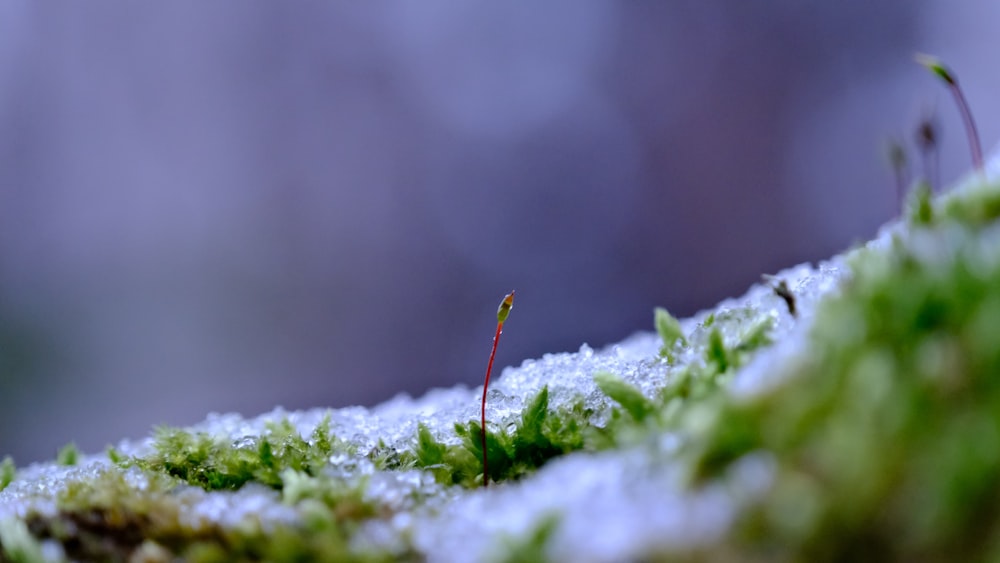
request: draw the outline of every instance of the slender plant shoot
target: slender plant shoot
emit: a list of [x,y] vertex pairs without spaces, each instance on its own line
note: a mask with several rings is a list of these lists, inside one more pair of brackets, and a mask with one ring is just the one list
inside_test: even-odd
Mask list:
[[895,138],[891,138],[887,143],[886,154],[890,165],[892,169],[895,182],[895,195],[898,213],[902,215],[904,209],[905,193],[908,182],[906,177],[907,161],[906,152],[901,142]]
[[920,149],[924,167],[924,180],[930,187],[932,191],[937,187],[938,181],[939,162],[937,149],[938,145],[938,129],[934,116],[930,113],[926,113],[924,117],[920,120],[915,133],[915,139],[916,143]]
[[963,119],[970,146],[974,166],[979,172],[983,171],[984,166],[981,146],[976,126],[972,116],[971,111],[954,73],[939,59],[933,56],[920,53],[916,53],[915,58],[916,62],[924,67],[943,81],[952,93]]
[[486,434],[486,418],[485,416],[487,392],[492,368],[499,339],[502,333],[503,325],[511,311],[514,297],[514,291],[512,291],[504,297],[499,306],[497,313],[497,326],[486,372],[482,399],[481,422],[481,434],[483,465],[483,487],[488,487],[487,437]]

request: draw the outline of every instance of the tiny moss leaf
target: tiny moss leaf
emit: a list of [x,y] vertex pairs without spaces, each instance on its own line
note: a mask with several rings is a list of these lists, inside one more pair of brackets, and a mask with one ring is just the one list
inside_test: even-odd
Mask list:
[[594,375],[594,381],[603,392],[620,405],[635,420],[641,422],[655,410],[651,401],[643,395],[641,391],[626,382],[616,375],[609,372],[599,372]]
[[713,327],[709,335],[708,343],[705,354],[708,362],[715,365],[718,373],[724,373],[729,369],[731,361],[721,333],[717,327]]
[[79,451],[74,443],[70,443],[61,448],[57,455],[56,461],[59,465],[68,466],[73,466],[77,464],[79,457]]
[[418,426],[418,441],[416,453],[420,466],[425,467],[435,466],[443,463],[446,447],[435,439],[426,425],[420,423]]
[[16,466],[12,458],[7,455],[0,464],[0,491],[4,490],[16,477]]
[[544,386],[522,413],[522,424],[518,430],[518,434],[533,438],[542,435],[542,427],[545,421],[548,410],[548,387]]
[[654,320],[656,329],[662,339],[661,356],[670,357],[671,351],[678,343],[686,343],[680,323],[665,308],[656,308],[654,312]]

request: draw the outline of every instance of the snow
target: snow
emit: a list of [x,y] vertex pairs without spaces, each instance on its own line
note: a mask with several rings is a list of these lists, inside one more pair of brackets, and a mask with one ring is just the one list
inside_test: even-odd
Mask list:
[[[716,539],[726,531],[740,506],[768,488],[774,463],[764,454],[749,455],[733,466],[725,480],[695,491],[685,486],[678,467],[671,458],[679,440],[668,434],[624,449],[598,453],[574,453],[552,461],[529,478],[479,491],[440,487],[430,475],[419,471],[379,472],[363,456],[381,441],[397,450],[412,449],[418,424],[425,424],[440,441],[455,443],[453,423],[478,419],[481,389],[458,387],[432,390],[418,399],[401,394],[371,409],[360,407],[289,412],[279,408],[250,420],[235,414],[212,414],[192,429],[239,442],[260,435],[269,423],[287,418],[305,438],[329,415],[332,433],[356,445],[360,457],[334,456],[330,470],[343,476],[368,479],[366,494],[397,511],[394,517],[363,524],[353,541],[365,545],[391,546],[410,541],[433,562],[482,560],[509,538],[525,537],[551,514],[559,519],[549,545],[550,555],[559,560],[588,561],[635,560],[652,553],[693,547]],[[771,346],[762,350],[731,379],[730,391],[738,396],[756,394],[780,381],[801,358],[817,304],[850,276],[843,256],[814,266],[803,264],[777,273],[796,296],[797,319],[768,282],[757,284],[742,295],[680,322],[689,344],[679,345],[673,364],[659,356],[660,338],[654,333],[639,333],[598,351],[584,344],[576,353],[549,354],[503,370],[489,392],[487,417],[491,425],[502,427],[515,422],[526,402],[547,384],[553,409],[582,398],[601,415],[592,423],[601,424],[609,411],[609,399],[598,390],[592,375],[603,370],[617,374],[650,396],[690,363],[704,361],[704,344],[710,331],[703,326],[710,313],[728,346],[740,341],[749,329],[768,316],[774,321]],[[111,465],[103,456],[84,456],[76,468],[42,464],[20,469],[16,480],[0,493],[0,535],[17,539],[23,530],[16,523],[30,510],[52,515],[56,498],[71,482],[92,479]],[[184,517],[191,528],[212,524],[239,526],[250,522],[264,527],[302,517],[295,506],[281,502],[281,494],[255,485],[236,492],[210,493],[188,487],[177,494],[190,509]],[[884,228],[868,247],[885,249],[903,228],[898,223]],[[118,444],[125,455],[149,454],[153,439]],[[141,471],[128,470],[125,477],[137,488],[146,487]],[[41,545],[46,557],[58,558],[59,546]],[[1000,159],[991,160],[989,176],[1000,176]]]
[[[607,561],[637,558],[643,554],[710,543],[727,529],[739,505],[767,486],[770,476],[768,459],[753,455],[739,463],[726,481],[695,491],[688,490],[670,456],[678,441],[668,435],[620,451],[569,454],[548,464],[530,478],[481,490],[445,489],[421,471],[379,472],[363,457],[334,456],[330,472],[345,477],[366,475],[366,494],[399,512],[389,520],[373,520],[359,529],[355,543],[392,547],[408,537],[430,561],[460,561],[484,557],[505,541],[527,534],[552,514],[560,519],[550,543],[551,555],[561,560]],[[551,409],[582,398],[601,415],[593,423],[602,424],[610,409],[610,400],[597,388],[592,376],[603,371],[615,373],[650,396],[691,362],[704,362],[703,349],[709,330],[702,325],[710,313],[728,345],[738,342],[761,318],[772,317],[774,345],[758,354],[733,380],[734,392],[749,392],[773,382],[776,362],[785,363],[799,351],[816,303],[842,280],[847,268],[838,259],[818,266],[800,265],[778,273],[797,297],[798,320],[794,318],[769,284],[762,282],[741,296],[680,322],[689,344],[681,346],[672,365],[658,355],[662,340],[654,333],[639,333],[598,351],[584,344],[576,353],[549,354],[503,370],[488,392],[488,423],[500,427],[517,422],[526,401],[548,385]],[[478,419],[481,388],[434,389],[418,399],[401,394],[373,408],[356,407],[289,412],[281,408],[249,420],[236,414],[212,414],[191,429],[239,443],[261,435],[269,422],[287,419],[305,438],[329,415],[332,433],[356,445],[361,456],[382,442],[399,450],[412,449],[418,424],[425,424],[439,440],[455,444],[454,422]],[[280,493],[251,484],[239,491],[208,493],[190,486],[176,494],[186,509],[182,522],[194,530],[210,525],[263,527],[299,518],[296,507],[282,502]],[[70,482],[92,479],[110,467],[104,456],[85,456],[78,467],[41,464],[21,469],[16,480],[0,493],[0,520],[24,516],[30,509],[54,515],[56,497]],[[140,455],[151,453],[152,439],[118,444],[123,454]],[[136,488],[145,487],[143,473],[131,469],[125,475]]]

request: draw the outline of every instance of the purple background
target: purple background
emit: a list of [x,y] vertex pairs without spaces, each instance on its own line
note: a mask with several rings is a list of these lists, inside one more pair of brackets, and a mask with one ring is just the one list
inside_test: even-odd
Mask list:
[[998,3],[899,0],[880,2],[697,2],[400,3],[396,4],[251,2],[45,3],[16,0],[0,4],[0,451],[23,463],[50,457],[71,439],[90,452],[123,437],[143,437],[155,423],[191,424],[214,410],[254,414],[271,409],[377,403],[398,392],[481,382],[500,298],[514,287],[518,296],[496,359],[501,367],[547,353],[604,345],[651,326],[654,305],[685,316],[743,290],[763,273],[830,255],[870,235],[896,211],[882,144],[890,134],[909,140],[922,112],[933,111],[942,130],[941,178],[947,182],[968,168],[968,150],[958,115],[946,90],[911,61],[915,49],[941,54],[958,72],[989,148],[1000,133]]

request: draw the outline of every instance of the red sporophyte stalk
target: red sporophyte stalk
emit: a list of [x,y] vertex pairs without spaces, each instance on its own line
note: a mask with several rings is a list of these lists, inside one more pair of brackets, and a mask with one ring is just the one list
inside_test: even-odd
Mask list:
[[981,147],[976,126],[969,107],[955,75],[944,63],[935,57],[917,52],[915,56],[915,61],[940,78],[948,87],[952,93],[963,119],[969,141],[974,166],[981,173],[984,167]]
[[483,484],[484,488],[488,486],[488,469],[486,435],[486,420],[485,416],[487,392],[492,368],[499,339],[502,333],[503,325],[511,311],[515,292],[511,291],[500,303],[497,313],[497,325],[485,377],[482,401],[481,420],[481,435],[483,462]]

